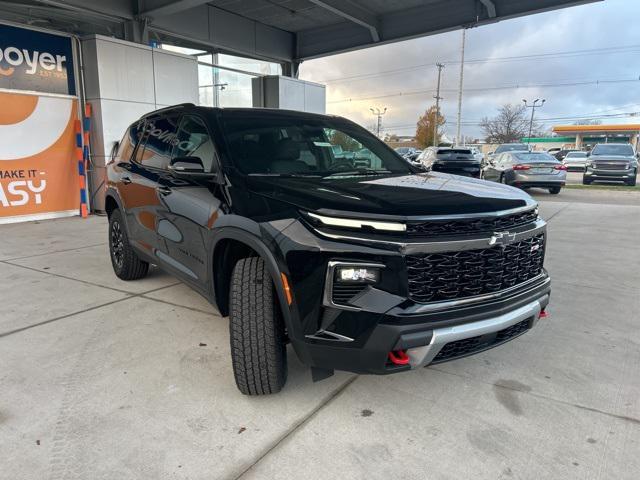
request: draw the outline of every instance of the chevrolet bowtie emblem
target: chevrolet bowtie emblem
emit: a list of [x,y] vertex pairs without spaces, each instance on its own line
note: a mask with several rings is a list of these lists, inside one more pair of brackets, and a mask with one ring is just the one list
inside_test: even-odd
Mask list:
[[516,237],[516,233],[504,232],[495,232],[489,240],[489,246],[498,245],[505,246],[513,242]]

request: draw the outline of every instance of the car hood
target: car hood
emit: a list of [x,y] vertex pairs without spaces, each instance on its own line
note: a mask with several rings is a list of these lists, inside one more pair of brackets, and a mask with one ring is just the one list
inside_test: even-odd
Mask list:
[[535,201],[527,194],[519,189],[496,183],[435,172],[408,175],[350,176],[325,178],[301,177],[247,177],[247,186],[252,192],[294,205],[305,210],[328,213],[333,212],[350,212],[401,217],[431,215],[442,215],[492,212],[536,205]]

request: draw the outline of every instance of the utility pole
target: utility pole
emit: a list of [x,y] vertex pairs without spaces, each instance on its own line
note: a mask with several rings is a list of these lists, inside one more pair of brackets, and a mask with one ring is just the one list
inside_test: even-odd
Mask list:
[[441,63],[437,63],[436,65],[438,69],[438,75],[436,95],[434,97],[436,100],[436,110],[434,118],[434,137],[433,141],[434,145],[432,145],[437,147],[438,139],[438,122],[440,114],[439,109],[440,100],[444,99],[440,95],[440,90],[442,69],[446,66]]
[[387,109],[385,106],[383,110],[379,110],[381,109],[377,107],[375,109],[371,106],[370,110],[376,117],[377,115],[377,134],[378,138],[380,138],[380,134],[382,121],[382,116],[386,113]]
[[532,133],[532,128],[534,119],[535,109],[537,108],[541,108],[547,100],[543,99],[542,98],[541,103],[537,103],[541,100],[539,99],[535,99],[532,104],[529,104],[526,99],[523,99],[523,100],[525,107],[533,109],[532,110],[530,123],[529,134],[527,140],[527,144],[529,145]]
[[461,134],[461,112],[462,106],[463,88],[464,68],[465,54],[466,32],[466,28],[462,28],[462,38],[461,59],[460,76],[459,85],[458,100],[457,123],[456,146],[460,146]]

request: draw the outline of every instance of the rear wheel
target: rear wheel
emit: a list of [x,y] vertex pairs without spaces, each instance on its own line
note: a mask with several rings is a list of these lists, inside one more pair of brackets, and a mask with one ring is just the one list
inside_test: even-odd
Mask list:
[[550,188],[549,189],[549,193],[552,194],[559,194],[561,190],[561,187],[552,187]]
[[251,257],[238,260],[232,273],[230,291],[230,341],[232,361],[235,379],[238,388],[244,395],[262,395],[280,392],[285,383],[287,376],[287,362],[285,344],[285,330],[272,279],[263,260],[259,257]]
[[140,260],[136,253],[130,245],[125,226],[120,210],[115,209],[109,217],[109,247],[111,260],[114,272],[119,279],[126,280],[136,280],[145,277],[148,271],[149,265],[147,262]]

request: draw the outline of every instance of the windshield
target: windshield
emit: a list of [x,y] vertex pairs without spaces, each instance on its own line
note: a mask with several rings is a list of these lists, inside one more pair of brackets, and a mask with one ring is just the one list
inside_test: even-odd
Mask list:
[[598,144],[592,151],[592,155],[603,155],[626,156],[634,156],[633,146],[626,144]]
[[341,174],[352,174],[413,173],[406,162],[374,136],[354,124],[337,119],[325,118],[293,118],[282,115],[246,114],[225,117],[224,126],[233,164],[245,174],[265,175],[325,176]]
[[557,159],[547,153],[542,152],[536,153],[526,153],[522,152],[524,153],[519,153],[513,154],[519,162],[525,163],[536,162],[551,162],[558,163]]
[[569,152],[565,158],[586,158],[587,155],[586,152]]
[[527,151],[528,149],[526,145],[524,144],[505,144],[498,146],[495,152],[496,153],[501,153],[509,151]]

